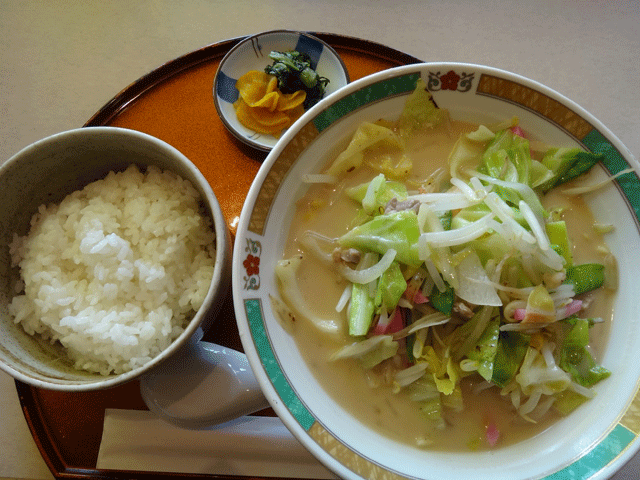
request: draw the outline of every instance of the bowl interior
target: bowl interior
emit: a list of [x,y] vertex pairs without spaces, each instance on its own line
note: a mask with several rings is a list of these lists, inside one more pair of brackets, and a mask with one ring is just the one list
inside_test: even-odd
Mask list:
[[[632,279],[640,264],[637,252],[640,247],[640,232],[638,220],[640,183],[636,174],[622,176],[615,185],[587,198],[597,220],[615,225],[615,233],[606,239],[620,266],[620,284],[614,305],[615,318],[601,363],[614,373],[597,387],[596,397],[539,435],[512,446],[487,453],[431,452],[396,443],[357,421],[323,390],[293,339],[274,317],[269,296],[279,297],[272,269],[282,255],[296,201],[306,190],[300,179],[304,173],[318,173],[348,140],[361,120],[395,119],[420,75],[425,80],[438,106],[450,110],[452,118],[477,122],[497,122],[517,114],[525,131],[536,133],[538,139],[559,146],[577,146],[605,154],[605,161],[597,167],[596,175],[603,178],[630,166],[637,168],[637,162],[611,133],[587,112],[562,96],[537,83],[509,73],[477,65],[457,64],[425,64],[392,69],[357,81],[313,108],[288,131],[266,160],[251,189],[239,225],[234,253],[233,290],[237,318],[244,349],[268,399],[284,422],[306,447],[341,477],[350,478],[389,476],[395,478],[476,478],[489,479],[542,478],[558,473],[569,478],[606,478],[638,449],[640,398],[637,394],[640,366],[632,360],[640,344],[640,304],[631,300],[640,296],[640,286]],[[249,255],[259,258],[259,269],[248,269],[245,262]]]
[[57,203],[70,193],[104,176],[111,171],[123,171],[133,162],[143,170],[150,165],[171,170],[190,181],[200,193],[206,211],[211,216],[217,232],[221,232],[216,261],[224,259],[228,231],[214,195],[204,178],[193,164],[174,148],[150,136],[131,130],[108,127],[91,127],[61,133],[35,143],[8,160],[0,169],[0,202],[3,206],[0,215],[0,365],[18,379],[37,386],[54,389],[82,389],[103,388],[127,381],[157,364],[197,331],[201,322],[209,322],[212,316],[206,313],[214,298],[214,284],[221,282],[222,267],[217,269],[205,303],[185,332],[166,350],[146,365],[120,375],[103,376],[77,370],[69,363],[59,360],[64,357],[60,345],[52,345],[24,332],[21,326],[14,324],[6,308],[14,294],[13,288],[19,275],[18,268],[12,268],[8,246],[15,233],[21,236],[29,232],[31,218],[41,204]]
[[247,38],[239,43],[227,53],[221,62],[215,79],[213,92],[216,109],[227,129],[239,140],[262,151],[268,151],[276,145],[277,138],[271,135],[257,133],[243,126],[237,119],[233,104],[238,99],[239,93],[235,86],[237,79],[251,70],[262,70],[273,62],[269,57],[270,51],[285,51],[296,50],[308,54],[312,60],[312,64],[319,75],[328,78],[331,82],[327,85],[325,97],[349,83],[348,73],[344,64],[335,50],[321,39],[306,33],[283,30],[277,30],[258,34]]

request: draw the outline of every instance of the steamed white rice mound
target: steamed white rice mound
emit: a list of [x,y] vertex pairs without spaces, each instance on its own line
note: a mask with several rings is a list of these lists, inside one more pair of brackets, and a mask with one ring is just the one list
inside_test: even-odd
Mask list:
[[24,285],[19,285],[8,310],[29,335],[37,334],[52,342],[61,342],[76,368],[106,374],[130,371],[148,362],[179,336],[202,304],[212,279],[215,257],[215,235],[209,218],[200,212],[198,193],[189,182],[172,173],[150,167],[144,175],[136,166],[130,166],[126,171],[109,175],[68,196],[58,205],[41,206],[32,219],[30,233],[24,237],[14,236],[11,252],[14,265],[19,265]]

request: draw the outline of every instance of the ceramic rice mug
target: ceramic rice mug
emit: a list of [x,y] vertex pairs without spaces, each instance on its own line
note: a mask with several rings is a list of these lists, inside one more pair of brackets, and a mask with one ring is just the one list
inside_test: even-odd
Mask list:
[[[132,130],[112,127],[89,127],[62,132],[36,142],[20,151],[0,166],[0,312],[0,368],[20,381],[44,389],[77,392],[109,388],[135,379],[140,380],[142,395],[149,408],[165,419],[189,428],[218,423],[268,406],[242,353],[201,341],[204,332],[212,323],[229,291],[231,270],[231,245],[229,231],[218,202],[208,182],[194,164],[174,147],[152,136]],[[104,376],[75,369],[71,361],[59,361],[65,358],[63,347],[27,334],[22,327],[14,322],[8,310],[20,275],[18,268],[12,265],[9,247],[14,234],[22,236],[28,233],[32,216],[42,204],[59,203],[65,196],[106,175],[109,171],[121,171],[133,162],[143,169],[151,165],[171,171],[190,181],[199,193],[204,210],[211,218],[216,234],[216,254],[213,278],[202,305],[180,335],[163,351],[145,364],[125,373]]]

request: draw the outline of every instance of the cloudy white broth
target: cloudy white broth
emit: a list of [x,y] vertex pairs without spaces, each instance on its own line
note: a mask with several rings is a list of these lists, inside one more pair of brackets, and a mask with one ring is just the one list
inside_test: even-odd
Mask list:
[[455,451],[499,448],[538,434],[563,415],[571,415],[593,396],[594,386],[611,374],[598,362],[611,318],[616,276],[615,261],[604,240],[612,229],[596,222],[576,186],[588,183],[587,172],[599,157],[573,149],[557,149],[533,140],[537,133],[522,131],[516,118],[494,125],[477,125],[449,118],[447,112],[434,107],[422,85],[418,85],[398,119],[374,120],[361,124],[348,146],[320,174],[308,177],[309,189],[297,205],[282,260],[276,269],[282,301],[275,308],[323,388],[354,417],[391,438],[427,449]]

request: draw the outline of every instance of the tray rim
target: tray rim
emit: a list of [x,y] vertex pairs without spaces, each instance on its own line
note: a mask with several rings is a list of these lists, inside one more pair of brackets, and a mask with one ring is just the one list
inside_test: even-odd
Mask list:
[[[207,45],[171,60],[163,64],[134,81],[118,93],[92,116],[83,126],[101,126],[108,123],[145,93],[170,78],[188,69],[210,60],[217,55],[223,56],[230,49],[243,40],[255,34],[236,37]],[[338,34],[322,32],[305,31],[305,33],[318,37],[332,46],[387,59],[395,61],[399,64],[405,65],[424,62],[418,58],[374,41]]]
[[[36,395],[37,388],[15,380],[16,390],[22,411],[35,443],[48,468],[56,479],[68,479],[89,478],[119,480],[129,479],[133,477],[141,479],[156,479],[160,476],[170,478],[244,479],[261,480],[258,476],[232,476],[212,474],[192,474],[165,472],[155,472],[120,470],[109,470],[81,467],[72,467],[66,464],[46,422]],[[123,88],[84,123],[83,127],[103,126],[108,124],[146,93],[171,78],[202,63],[220,58],[232,47],[254,33],[219,41],[209,44],[168,61],[162,64]],[[399,66],[425,62],[414,56],[377,42],[352,36],[325,32],[303,31],[322,39],[333,47],[395,63]]]

